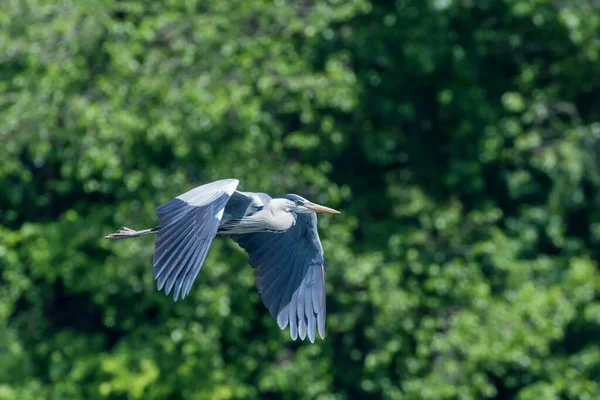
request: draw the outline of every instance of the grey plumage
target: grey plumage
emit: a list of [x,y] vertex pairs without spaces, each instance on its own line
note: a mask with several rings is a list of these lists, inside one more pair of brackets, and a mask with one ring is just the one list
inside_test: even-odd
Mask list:
[[239,244],[248,254],[250,266],[257,271],[256,284],[263,302],[282,330],[289,326],[292,340],[309,338],[314,343],[316,331],[324,338],[326,313],[324,256],[317,229],[316,211],[334,213],[338,211],[311,202],[297,195],[289,195],[275,199],[264,193],[241,192],[236,190],[239,181],[235,179],[226,179],[199,186],[158,207],[157,211],[160,227],[139,231],[124,228],[106,238],[121,239],[157,233],[153,264],[158,288],[168,294],[172,292],[175,300],[186,297],[204,262],[213,239],[218,234],[229,237]]
[[316,320],[320,336],[324,338],[325,310],[325,272],[323,252],[316,230],[317,219],[315,214],[297,215],[296,224],[284,233],[262,233],[235,235],[231,237],[249,254],[250,265],[257,270],[256,286],[261,294],[263,302],[282,330],[289,325],[291,336],[295,341],[298,334],[304,340],[307,328],[310,340],[314,342]]

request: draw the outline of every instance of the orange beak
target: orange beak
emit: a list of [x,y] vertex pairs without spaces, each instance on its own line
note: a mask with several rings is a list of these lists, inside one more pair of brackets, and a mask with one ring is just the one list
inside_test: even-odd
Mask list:
[[340,212],[334,209],[321,205],[313,203],[306,203],[305,206],[306,207],[311,210],[317,212],[322,212],[334,214],[339,214]]

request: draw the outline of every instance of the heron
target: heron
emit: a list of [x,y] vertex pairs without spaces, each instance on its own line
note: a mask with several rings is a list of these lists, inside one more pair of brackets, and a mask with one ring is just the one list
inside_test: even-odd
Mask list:
[[289,325],[290,335],[293,340],[308,338],[314,344],[317,329],[321,339],[325,337],[326,300],[325,287],[325,266],[324,255],[317,228],[317,212],[340,214],[337,210],[314,203],[296,194],[287,194],[280,198],[273,198],[265,193],[243,192],[237,190],[239,179],[223,179],[199,186],[157,207],[156,211],[160,226],[139,231],[124,227],[112,234],[107,235],[106,239],[124,239],[156,234],[156,240],[153,257],[153,268],[158,290],[168,295],[173,292],[174,302],[187,296],[205,260],[213,239],[218,235],[231,238],[248,254],[249,264],[257,273],[255,283],[263,303],[282,331]]

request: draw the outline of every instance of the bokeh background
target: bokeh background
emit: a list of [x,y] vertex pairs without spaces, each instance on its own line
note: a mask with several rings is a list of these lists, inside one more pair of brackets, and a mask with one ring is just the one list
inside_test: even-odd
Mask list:
[[[0,15],[0,400],[78,399],[216,399],[600,399],[600,2],[592,0],[226,0],[128,0],[3,0]],[[102,237],[123,225],[139,229],[157,225],[154,207],[201,183],[228,177],[241,179],[240,189],[280,195],[291,192],[342,210],[342,215],[320,217],[320,230],[327,261],[328,316],[325,340],[314,344],[290,341],[261,303],[245,253],[231,241],[217,238],[189,297],[177,303],[157,290],[152,278],[153,237],[111,243]]]

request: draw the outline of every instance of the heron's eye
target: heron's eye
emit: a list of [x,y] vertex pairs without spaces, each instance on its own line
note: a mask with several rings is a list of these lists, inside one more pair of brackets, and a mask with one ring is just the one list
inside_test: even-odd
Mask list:
[[295,200],[295,204],[297,205],[301,205],[303,203],[299,200]]

